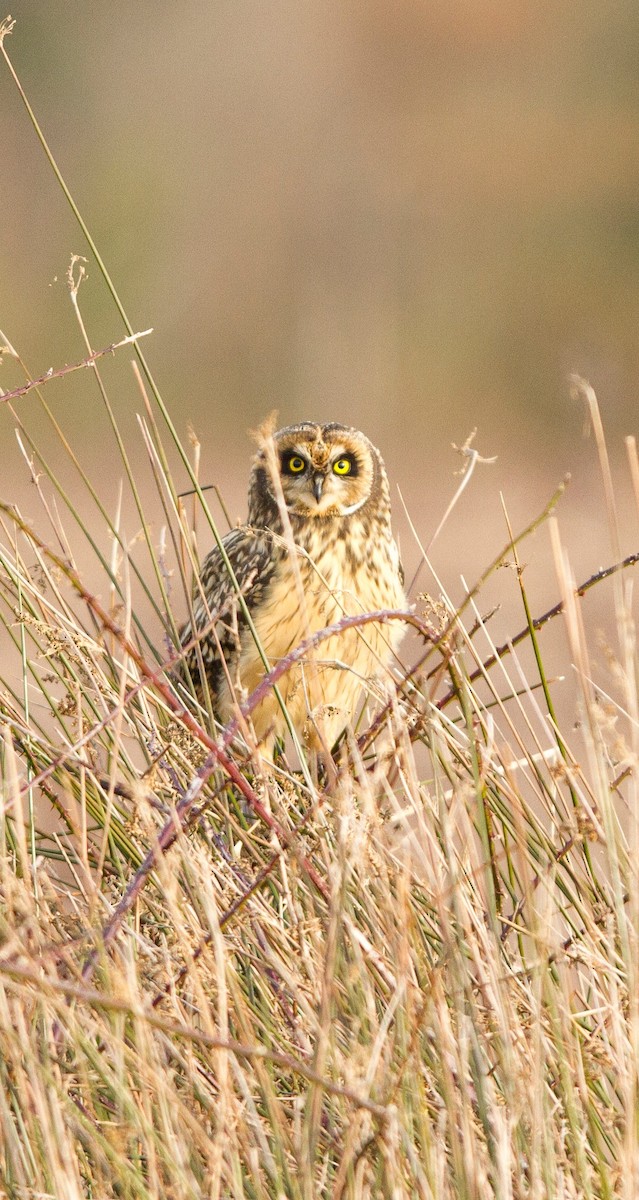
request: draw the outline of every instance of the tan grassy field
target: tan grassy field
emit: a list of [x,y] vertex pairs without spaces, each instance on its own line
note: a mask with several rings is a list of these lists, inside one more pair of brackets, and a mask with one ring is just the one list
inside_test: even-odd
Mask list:
[[[638,1197],[639,1186],[637,1069],[639,1065],[639,844],[637,651],[633,615],[633,560],[621,561],[606,448],[592,389],[577,383],[589,406],[604,480],[614,571],[582,583],[573,579],[553,499],[516,532],[458,608],[442,594],[415,598],[406,660],[329,762],[320,765],[292,752],[270,766],[251,750],[249,696],[240,727],[215,728],[208,713],[176,691],[167,672],[200,554],[212,543],[215,523],[199,478],[197,443],[183,448],[112,284],[108,283],[136,357],[141,437],[156,495],[144,503],[82,315],[81,261],[70,267],[70,295],[86,344],[87,395],[107,413],[120,455],[117,468],[137,532],[125,535],[120,507],[109,512],[100,500],[103,480],[87,477],[47,399],[48,379],[6,395],[33,483],[38,520],[27,520],[2,496],[0,562],[2,790],[0,841],[0,1180],[6,1196],[21,1198],[376,1198],[446,1200]],[[544,666],[544,634],[551,620],[565,624],[567,662],[576,679],[579,725],[558,726]],[[506,562],[502,588],[521,591],[521,637],[490,652],[491,624],[482,607],[482,585]],[[522,565],[528,533],[539,528],[548,539],[548,568],[557,578],[557,609],[545,619],[530,610]],[[615,639],[606,645],[608,679],[594,684],[585,593],[607,587]],[[36,411],[57,437],[55,457],[41,452],[28,424]],[[628,438],[628,471],[639,503],[637,446]],[[178,496],[176,471],[189,475],[192,498]],[[533,668],[520,657],[524,643],[534,645]],[[19,366],[19,351],[5,341],[3,352]],[[97,269],[106,270],[84,226]]]

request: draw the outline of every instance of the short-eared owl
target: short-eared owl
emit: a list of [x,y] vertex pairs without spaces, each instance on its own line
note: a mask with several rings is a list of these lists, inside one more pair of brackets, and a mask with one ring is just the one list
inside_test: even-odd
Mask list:
[[[381,454],[361,432],[335,423],[321,425],[303,421],[264,438],[254,461],[249,484],[247,524],[230,531],[222,541],[269,666],[273,667],[310,635],[350,615],[405,607],[402,567],[391,529],[389,486]],[[372,623],[330,636],[282,676],[278,686],[296,731],[312,743],[330,746],[354,715],[364,688],[389,665],[402,634],[400,622],[385,625]],[[254,691],[266,670],[218,547],[206,557],[192,605],[201,658],[193,648],[185,658],[198,692],[203,692],[200,672],[203,667],[217,717],[225,723],[233,714],[236,702]],[[257,739],[268,751],[286,727],[277,697],[271,691],[251,715]],[[190,621],[180,631],[183,647],[195,639]]]

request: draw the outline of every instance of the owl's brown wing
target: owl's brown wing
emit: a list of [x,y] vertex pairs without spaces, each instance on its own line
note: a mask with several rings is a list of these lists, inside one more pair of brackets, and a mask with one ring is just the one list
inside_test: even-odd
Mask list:
[[218,546],[204,560],[193,600],[193,616],[180,630],[180,641],[182,648],[197,639],[199,653],[194,645],[185,653],[184,664],[199,693],[203,691],[200,675],[200,660],[203,665],[212,698],[218,693],[223,674],[222,656],[229,666],[238,650],[238,640],[246,620],[238,595],[239,590],[249,612],[259,605],[275,573],[279,552],[275,546],[273,534],[267,530],[241,526],[228,533],[221,542],[235,577],[234,582]]

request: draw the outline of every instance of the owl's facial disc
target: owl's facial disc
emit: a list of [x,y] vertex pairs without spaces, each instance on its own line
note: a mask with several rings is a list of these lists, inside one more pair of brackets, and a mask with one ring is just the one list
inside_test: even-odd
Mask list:
[[356,512],[368,501],[372,480],[372,465],[360,446],[352,447],[340,440],[331,444],[300,441],[280,450],[280,466],[282,487],[285,501],[290,512],[312,518],[346,517]]

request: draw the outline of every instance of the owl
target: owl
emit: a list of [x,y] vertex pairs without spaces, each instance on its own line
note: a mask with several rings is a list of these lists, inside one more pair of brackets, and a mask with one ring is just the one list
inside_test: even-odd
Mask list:
[[[392,534],[388,479],[380,453],[361,432],[340,424],[303,422],[263,437],[250,474],[247,523],[227,533],[222,542],[268,665],[273,668],[310,635],[351,615],[406,607],[399,551]],[[354,717],[363,694],[391,663],[401,637],[402,626],[397,622],[353,627],[326,638],[280,677],[278,687],[293,726],[307,745],[328,749]],[[225,724],[264,678],[266,668],[219,547],[205,558],[193,602],[192,619],[180,631],[182,647],[198,639],[198,647],[185,651],[185,662],[200,697],[208,685],[216,717]],[[287,727],[277,695],[271,689],[250,715],[259,747],[268,755]]]

